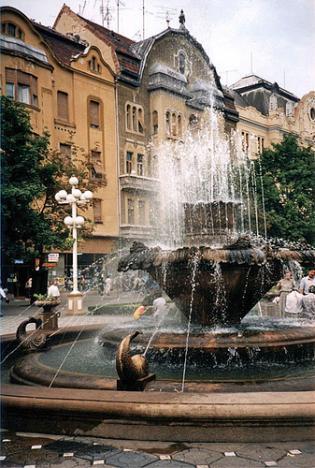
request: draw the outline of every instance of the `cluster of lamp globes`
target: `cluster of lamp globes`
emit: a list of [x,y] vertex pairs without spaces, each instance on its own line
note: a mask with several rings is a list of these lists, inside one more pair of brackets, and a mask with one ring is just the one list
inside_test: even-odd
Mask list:
[[[69,182],[72,187],[71,193],[67,193],[64,189],[56,193],[55,198],[56,201],[61,204],[73,204],[73,203],[81,205],[90,202],[93,198],[93,194],[90,190],[82,192],[77,188],[75,188],[79,182],[77,177],[73,176],[69,178]],[[71,216],[65,216],[64,222],[68,228],[75,227],[80,228],[84,225],[85,220],[83,216],[77,216],[74,218]]]

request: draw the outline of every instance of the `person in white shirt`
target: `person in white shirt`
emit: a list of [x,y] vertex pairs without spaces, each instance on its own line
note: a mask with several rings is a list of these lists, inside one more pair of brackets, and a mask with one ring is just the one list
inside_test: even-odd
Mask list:
[[302,300],[303,312],[303,316],[308,319],[313,320],[315,319],[315,286],[311,286],[309,289],[309,293],[308,294],[303,296]]
[[105,280],[105,293],[108,297],[110,294],[110,292],[112,288],[112,280],[110,276],[108,275]]
[[285,311],[285,315],[288,317],[299,317],[303,310],[302,305],[302,300],[303,296],[297,289],[293,289],[293,291],[288,294],[286,298]]
[[153,317],[159,319],[157,320],[162,320],[165,316],[167,312],[167,308],[166,301],[163,297],[157,297],[153,302],[153,308],[154,310]]
[[60,298],[60,292],[58,287],[58,283],[55,279],[50,285],[48,289],[47,296],[53,298],[57,299]]
[[315,286],[315,270],[313,269],[308,271],[308,275],[302,278],[300,285],[300,289],[299,290],[301,294],[305,294],[305,295],[309,293],[309,289],[311,286]]

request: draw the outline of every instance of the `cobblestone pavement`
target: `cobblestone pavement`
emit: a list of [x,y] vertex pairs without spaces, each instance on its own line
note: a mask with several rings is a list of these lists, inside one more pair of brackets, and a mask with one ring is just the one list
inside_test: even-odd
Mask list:
[[[88,315],[88,307],[92,306],[95,307],[107,304],[124,303],[133,302],[141,304],[142,297],[137,293],[125,293],[119,298],[114,294],[108,297],[106,296],[102,297],[93,292],[86,295],[83,302],[84,308],[84,315],[72,316],[66,315],[67,303],[67,299],[66,294],[62,294],[62,301],[58,309],[61,315],[58,321],[60,328],[71,326],[75,326],[98,325],[103,325],[113,322],[116,324],[120,321],[124,322],[127,317],[114,315]],[[1,303],[0,330],[0,335],[15,333],[18,325],[24,320],[28,319],[31,316],[35,316],[39,314],[41,309],[34,305],[30,306],[29,301],[16,299],[8,304]]]
[[297,468],[315,468],[315,442],[298,442],[256,444],[252,443],[244,444],[228,443],[176,443],[129,441],[76,437],[75,438],[37,434],[12,433],[2,429],[1,436],[1,465],[5,467],[23,467],[28,468],[51,467],[59,467],[70,468],[100,465],[104,467],[139,468],[145,467],[154,468],[231,468],[235,467],[244,468],[268,467]]

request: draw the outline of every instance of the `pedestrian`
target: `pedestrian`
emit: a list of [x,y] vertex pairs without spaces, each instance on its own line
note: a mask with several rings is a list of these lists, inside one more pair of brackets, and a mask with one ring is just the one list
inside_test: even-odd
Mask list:
[[134,320],[139,320],[143,315],[146,311],[146,308],[142,305],[138,307],[137,308],[134,312],[133,315]]
[[160,296],[153,300],[153,311],[154,309],[153,317],[159,320],[159,321],[163,320],[167,312],[167,308],[166,301],[162,296]]
[[308,319],[313,320],[315,319],[315,286],[310,286],[308,294],[303,296],[302,298],[303,316],[304,317]]
[[308,275],[302,278],[300,285],[300,289],[299,290],[301,294],[305,295],[309,293],[309,289],[311,286],[315,286],[315,270],[313,269],[312,269],[308,271]]
[[32,277],[29,277],[25,284],[26,298],[30,299],[31,297],[32,281]]
[[105,280],[105,295],[109,296],[110,294],[110,292],[112,288],[112,280],[110,276],[108,274]]
[[7,303],[9,303],[9,299],[7,297],[6,292],[2,287],[2,285],[0,285],[0,291],[1,301],[3,300]]
[[58,287],[58,283],[57,280],[54,280],[50,282],[50,286],[49,286],[47,294],[48,298],[52,298],[56,299],[56,300],[60,298],[60,292]]
[[302,302],[303,295],[299,292],[297,288],[295,288],[286,296],[285,315],[286,317],[297,318],[300,316],[303,311]]
[[290,271],[286,271],[284,274],[283,278],[277,283],[276,288],[280,292],[279,301],[279,306],[280,316],[284,316],[287,295],[293,290],[294,286],[294,281],[292,277],[292,273]]

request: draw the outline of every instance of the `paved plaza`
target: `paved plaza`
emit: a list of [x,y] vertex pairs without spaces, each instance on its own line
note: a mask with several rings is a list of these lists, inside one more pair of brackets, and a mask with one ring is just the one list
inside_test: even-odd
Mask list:
[[[296,442],[242,443],[197,443],[150,442],[79,437],[57,436],[46,434],[15,433],[4,427],[1,432],[1,441],[0,462],[2,466],[35,468],[44,467],[60,467],[73,468],[79,466],[85,467],[99,465],[106,467],[126,467],[139,468],[143,467],[158,468],[193,468],[221,468],[291,467],[298,468],[302,467],[315,468],[315,445],[313,441]],[[60,307],[61,315],[59,322],[59,327],[76,326],[83,326],[97,324],[103,325],[126,320],[126,316],[100,315],[88,315],[88,305],[98,306],[104,300],[98,296],[91,294],[85,300],[85,314],[81,316],[70,317],[65,314],[66,297],[62,297],[62,303]],[[22,300],[16,300],[1,308],[3,316],[0,318],[1,334],[14,333],[18,324],[23,320],[38,312],[38,307],[29,308],[27,302]],[[109,302],[115,302],[117,298],[112,297],[104,299]],[[124,298],[136,303],[137,297]]]
[[315,447],[312,442],[286,443],[249,444],[205,443],[182,443],[150,442],[73,437],[62,437],[39,434],[12,433],[8,431],[2,431],[1,438],[1,460],[2,466],[13,467],[62,467],[69,468],[99,465],[104,467],[139,468],[145,467],[154,468],[231,468],[235,467],[246,468],[266,467],[309,468],[315,467]]

